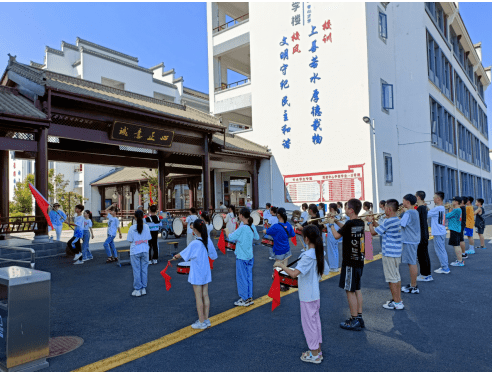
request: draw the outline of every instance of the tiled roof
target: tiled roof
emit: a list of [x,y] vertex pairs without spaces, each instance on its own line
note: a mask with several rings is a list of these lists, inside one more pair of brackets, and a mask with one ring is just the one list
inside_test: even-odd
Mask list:
[[47,118],[46,114],[36,108],[33,103],[29,100],[18,94],[17,90],[8,87],[0,86],[0,114],[5,113],[37,118],[43,119]]
[[191,89],[186,87],[184,87],[183,92],[189,95],[197,97],[202,99],[209,100],[209,95],[205,93],[200,92],[196,90]]
[[[149,175],[156,177],[155,170],[150,171],[148,168],[132,168],[126,167],[118,170],[113,173],[91,183],[93,186],[123,183],[124,182],[130,182],[147,181],[147,178],[142,175],[146,172]],[[177,168],[181,167],[193,169],[197,169],[197,167],[195,166],[172,164],[171,165]],[[177,174],[171,173],[167,177],[172,177],[181,176],[181,174]],[[199,169],[203,168],[200,165]]]
[[[268,155],[270,157],[271,153],[267,151],[267,147],[262,146],[237,135],[226,134],[226,147],[231,149],[243,152],[244,151],[259,153]],[[215,134],[214,133],[213,138],[214,142],[220,145],[224,145],[224,139],[223,135]]]

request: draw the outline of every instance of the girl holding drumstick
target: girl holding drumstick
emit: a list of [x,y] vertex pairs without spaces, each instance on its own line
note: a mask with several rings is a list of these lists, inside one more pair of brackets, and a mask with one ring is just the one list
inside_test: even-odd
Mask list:
[[303,235],[304,241],[308,248],[299,259],[295,269],[290,269],[280,261],[274,262],[274,267],[279,267],[291,277],[294,278],[298,277],[298,292],[300,301],[301,319],[303,329],[309,350],[303,353],[300,358],[302,361],[320,364],[323,358],[321,349],[322,339],[321,321],[319,313],[320,305],[320,298],[319,281],[322,275],[330,272],[325,258],[321,234],[318,228],[314,225],[308,225],[303,230]]
[[173,256],[172,261],[181,257],[186,261],[191,261],[189,277],[188,282],[193,285],[195,296],[198,315],[199,319],[191,326],[194,329],[204,329],[211,326],[209,315],[210,302],[208,292],[208,283],[212,281],[209,257],[214,260],[217,259],[217,254],[214,246],[211,240],[208,236],[206,223],[201,219],[196,219],[193,224],[193,233],[195,238],[183,251]]

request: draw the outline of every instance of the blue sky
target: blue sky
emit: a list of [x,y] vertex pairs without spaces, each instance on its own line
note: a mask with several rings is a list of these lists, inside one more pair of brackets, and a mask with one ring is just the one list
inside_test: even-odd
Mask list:
[[[206,8],[206,3],[1,3],[2,17],[0,24],[0,72],[4,70],[8,60],[7,53],[17,56],[18,61],[28,64],[30,60],[43,63],[44,50],[46,45],[59,50],[61,40],[74,44],[77,36],[90,41],[139,58],[139,65],[146,67],[151,67],[163,61],[167,70],[175,67],[176,77],[183,76],[187,87],[208,93],[208,78]],[[468,3],[459,3],[462,17],[471,37],[473,43],[482,42],[482,58],[483,66],[492,66],[492,3]],[[490,128],[492,115],[492,84],[485,92]],[[229,74],[228,78],[229,84],[243,77],[236,74]]]

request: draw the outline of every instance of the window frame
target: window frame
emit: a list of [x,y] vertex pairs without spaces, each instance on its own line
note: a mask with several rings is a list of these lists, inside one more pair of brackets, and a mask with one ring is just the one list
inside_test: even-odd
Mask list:
[[[393,161],[392,157],[390,153],[383,152],[384,168],[384,177],[385,185],[388,186],[392,186],[394,180],[393,175],[393,170],[392,161]],[[388,160],[390,160],[390,167],[389,165],[390,171],[390,180],[388,177]]]

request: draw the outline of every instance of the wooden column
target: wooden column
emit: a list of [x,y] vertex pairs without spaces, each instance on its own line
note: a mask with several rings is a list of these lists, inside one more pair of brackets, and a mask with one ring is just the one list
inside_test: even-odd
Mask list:
[[6,150],[0,152],[0,197],[0,217],[9,217],[9,180],[10,176],[9,171],[9,152],[10,151]]
[[101,196],[101,206],[100,211],[105,210],[105,194],[106,190],[104,186],[99,186],[98,189]]
[[165,187],[165,178],[168,174],[165,167],[166,153],[162,151],[158,151],[158,207],[159,211],[163,211],[166,207],[166,203],[165,198],[166,198]]
[[[35,186],[42,196],[48,199],[48,150],[47,146],[48,136],[48,131],[47,127],[39,130],[36,136],[38,151],[35,160]],[[46,221],[38,224],[38,229],[35,233],[35,236],[48,236],[48,227]],[[35,216],[43,216],[43,213],[37,204],[36,207]]]
[[215,195],[214,178],[215,171],[216,170],[212,169],[210,175],[210,189],[211,201],[208,207],[210,213],[210,206],[212,206],[212,209],[215,209],[215,199],[216,199]]
[[136,190],[136,186],[132,186],[130,189],[131,195],[131,204],[130,209],[134,211],[135,209],[134,202],[134,198]]
[[252,209],[257,209],[260,207],[259,204],[259,193],[258,180],[259,160],[254,160],[253,163],[253,169],[252,196]]
[[204,135],[204,146],[203,169],[203,205],[206,210],[210,205],[210,173],[209,150],[208,135]]

